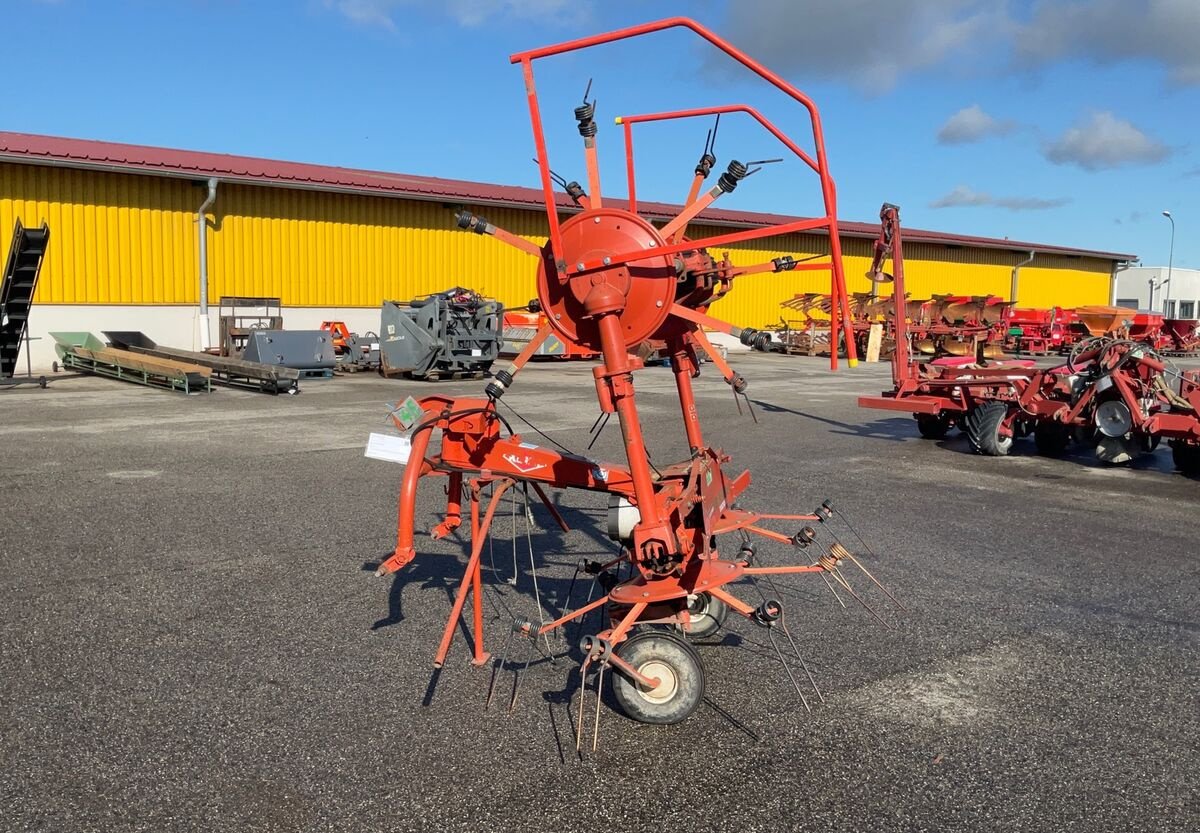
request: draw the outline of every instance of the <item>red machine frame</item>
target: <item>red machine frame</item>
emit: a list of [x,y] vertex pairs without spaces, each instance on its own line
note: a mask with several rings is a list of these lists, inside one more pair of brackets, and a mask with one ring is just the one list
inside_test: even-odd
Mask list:
[[[894,389],[877,397],[860,397],[859,406],[914,414],[922,437],[939,439],[955,423],[964,429],[976,451],[993,456],[1006,455],[1014,437],[1033,433],[1040,451],[1054,457],[1064,452],[1075,430],[1096,438],[1110,463],[1130,458],[1129,450],[1151,450],[1163,438],[1172,440],[1177,467],[1186,473],[1200,473],[1200,372],[1180,373],[1178,393],[1166,384],[1167,365],[1150,346],[1130,339],[1094,337],[1078,344],[1064,367],[1038,369],[1033,362],[983,362],[981,358],[959,366],[912,361],[907,318],[900,300],[893,301],[897,343],[892,359]],[[872,274],[893,282],[894,299],[904,298],[904,262],[898,207],[886,203],[881,210],[881,232],[876,244]],[[881,272],[887,258],[893,261],[893,276]]]
[[[659,701],[677,695],[671,663],[695,664],[695,673],[704,674],[697,655],[688,660],[660,629],[631,634],[635,626],[657,622],[686,630],[697,621],[696,599],[711,608],[732,610],[767,628],[783,624],[783,604],[770,598],[755,608],[736,597],[727,586],[742,577],[814,573],[834,582],[878,617],[838,570],[842,561],[857,566],[878,586],[878,582],[840,542],[822,542],[816,530],[835,515],[830,501],[808,514],[767,514],[744,510],[735,504],[751,482],[749,471],[730,477],[722,467],[730,458],[703,438],[691,380],[699,374],[698,350],[707,353],[737,395],[747,384],[710,344],[701,327],[714,328],[752,342],[758,331],[730,326],[706,314],[708,305],[728,291],[734,277],[756,271],[788,271],[796,262],[785,256],[755,267],[737,267],[709,255],[707,247],[821,227],[830,229],[833,285],[844,300],[833,182],[828,173],[817,110],[809,98],[691,20],[674,18],[514,55],[523,70],[550,231],[548,243],[540,248],[466,211],[458,213],[459,228],[493,236],[538,258],[538,297],[549,323],[486,388],[487,399],[425,397],[420,403],[424,415],[414,424],[397,423],[410,432],[412,448],[400,489],[396,550],[379,568],[380,575],[396,571],[413,559],[418,487],[423,476],[448,476],[446,512],[431,536],[442,537],[463,524],[463,486],[468,488],[471,546],[467,565],[435,658],[437,668],[444,663],[469,593],[473,598],[473,659],[480,664],[490,657],[483,645],[481,555],[500,498],[517,484],[533,490],[565,529],[543,486],[601,491],[610,494],[610,517],[623,553],[603,568],[627,562],[633,575],[612,585],[601,598],[548,622],[525,623],[517,629],[532,640],[607,605],[610,626],[584,639],[581,675],[593,663],[612,668],[641,701],[619,700],[635,719],[673,724],[691,712]],[[816,161],[801,155],[820,176],[828,216],[697,240],[682,236],[698,200],[660,230],[631,210],[606,207],[600,189],[593,103],[586,102],[574,112],[584,144],[590,194],[572,183],[581,212],[560,223],[532,70],[533,60],[672,28],[687,27],[806,106],[813,121]],[[511,431],[496,405],[535,351],[552,331],[565,341],[600,352],[603,363],[592,369],[600,411],[619,417],[626,456],[624,464],[602,463],[530,444]],[[633,375],[643,364],[629,351],[648,340],[667,344],[690,455],[687,460],[652,471],[635,400]],[[759,567],[749,534],[809,552],[805,563]],[[622,659],[622,644],[631,638],[655,653],[653,661],[636,666]],[[718,549],[718,537],[735,532],[745,539],[733,558]],[[747,169],[733,161],[717,187],[729,191]],[[765,520],[805,524],[791,535],[767,528]],[[433,431],[441,430],[441,452],[429,453]],[[848,356],[855,362],[853,339],[848,340]],[[484,487],[492,490],[484,509]]]
[[[816,158],[812,159],[784,134],[754,110],[741,104],[628,118],[635,120],[682,118],[734,110],[749,113],[814,170],[820,179],[825,216],[725,234],[694,241],[685,241],[657,249],[657,255],[668,255],[795,232],[828,228],[831,252],[832,291],[840,300],[845,298],[845,285],[837,217],[836,187],[829,172],[819,112],[811,99],[784,79],[699,24],[687,18],[676,17],[515,54],[510,59],[511,63],[521,65],[526,88],[539,170],[550,231],[549,245],[560,280],[644,259],[644,252],[635,250],[620,252],[603,259],[592,258],[572,263],[562,258],[563,246],[561,226],[538,102],[532,64],[535,60],[678,27],[687,28],[802,105],[809,112]],[[590,208],[601,208],[599,169],[594,136],[584,144],[591,198]],[[853,368],[858,360],[853,346],[847,343],[848,362]],[[633,178],[632,145],[628,145],[627,164],[631,182]],[[700,213],[693,200],[679,217]],[[636,211],[636,187],[630,186],[631,213]],[[837,356],[831,355],[831,367],[837,369]],[[721,323],[713,320],[704,324],[720,328]],[[626,141],[631,143],[631,131],[626,127]],[[848,319],[848,307],[842,312]]]

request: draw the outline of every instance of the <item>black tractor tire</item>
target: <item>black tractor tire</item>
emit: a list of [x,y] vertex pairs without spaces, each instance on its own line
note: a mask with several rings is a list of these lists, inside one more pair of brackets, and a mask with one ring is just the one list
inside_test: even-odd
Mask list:
[[664,630],[643,630],[616,648],[617,655],[644,675],[662,680],[658,687],[649,690],[619,672],[613,674],[613,691],[617,701],[627,716],[638,722],[657,725],[675,725],[692,714],[703,700],[705,688],[705,672],[699,655],[687,642]]
[[688,625],[678,627],[684,636],[693,640],[707,638],[717,633],[723,625],[728,615],[728,604],[706,592],[702,592],[688,596],[687,603],[690,619]]
[[1004,437],[999,433],[1009,408],[1001,401],[987,401],[973,408],[965,417],[965,430],[972,448],[976,453],[988,456],[1005,456],[1009,454],[1014,441],[1012,436]]
[[1190,477],[1200,476],[1200,445],[1178,441],[1171,442],[1173,460],[1175,468],[1184,475]]
[[1038,421],[1034,429],[1034,436],[1035,444],[1039,453],[1044,456],[1057,458],[1063,456],[1069,446],[1072,436],[1072,432],[1069,426],[1056,422]]
[[1090,448],[1095,448],[1098,444],[1102,435],[1099,432],[1093,425],[1089,424],[1085,426],[1076,426],[1072,432],[1072,437],[1075,442]]
[[945,414],[915,414],[918,431],[923,439],[935,440],[944,438],[951,426],[951,421],[949,416]]

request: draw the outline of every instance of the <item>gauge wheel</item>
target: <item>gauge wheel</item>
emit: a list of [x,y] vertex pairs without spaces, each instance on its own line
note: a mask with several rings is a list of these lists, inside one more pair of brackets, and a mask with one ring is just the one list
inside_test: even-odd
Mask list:
[[918,430],[922,438],[934,440],[944,438],[951,426],[951,418],[946,414],[916,414],[916,421]]
[[1191,477],[1200,476],[1200,445],[1174,440],[1171,444],[1174,467],[1184,475]]
[[1051,457],[1061,457],[1066,451],[1071,440],[1071,428],[1061,423],[1055,422],[1039,421],[1034,430],[1034,439],[1038,452],[1044,456]]
[[703,639],[711,636],[719,631],[728,615],[728,607],[726,603],[706,592],[690,594],[687,599],[687,607],[690,619],[689,624],[680,626],[679,630],[689,639]]
[[678,724],[692,714],[703,699],[705,687],[705,675],[702,662],[695,649],[681,639],[667,632],[646,630],[632,637],[617,648],[616,654],[641,674],[661,681],[655,688],[647,688],[619,672],[613,675],[613,692],[621,708],[632,719],[645,724],[666,725]]
[[978,453],[988,456],[1006,456],[1011,450],[1013,443],[1013,435],[1011,427],[1006,429],[1005,424],[1008,408],[1002,401],[985,401],[971,410],[966,417],[966,432],[972,448]]

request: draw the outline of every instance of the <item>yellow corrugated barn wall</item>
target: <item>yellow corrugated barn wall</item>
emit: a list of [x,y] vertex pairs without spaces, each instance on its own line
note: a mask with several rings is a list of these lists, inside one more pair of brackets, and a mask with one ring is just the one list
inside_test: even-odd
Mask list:
[[[490,294],[510,306],[523,305],[535,295],[535,259],[497,241],[454,228],[452,211],[438,202],[221,183],[209,226],[210,302],[224,295],[279,296],[285,306],[332,307],[375,307],[384,299],[405,299],[460,284]],[[197,304],[198,278],[195,213],[206,193],[201,181],[0,162],[0,233],[6,237],[16,217],[29,226],[47,219],[53,231],[36,301],[43,304]],[[915,243],[906,247],[906,274],[912,298],[936,293],[1009,295],[1011,268],[1025,255],[1009,251]],[[1108,302],[1110,262],[1101,260],[1041,255],[1021,272],[1019,299],[1021,306],[1070,306]],[[767,327],[780,321],[780,303],[800,292],[828,292],[828,271],[749,275],[736,279],[733,291],[712,308],[716,316],[740,326]],[[828,257],[826,238],[809,234],[770,238],[727,247],[733,261],[744,266],[782,255]],[[547,232],[543,216],[537,211],[480,206],[472,209],[513,232],[541,244]],[[871,240],[844,240],[845,270],[849,292],[867,291]],[[730,230],[696,225],[689,230],[694,238]]]
[[[376,306],[384,299],[404,300],[459,285],[485,292],[510,306],[523,305],[535,296],[536,259],[496,240],[456,229],[453,211],[439,203],[392,198],[222,184],[216,205],[219,221],[210,243],[210,296],[213,301],[220,295],[279,296],[285,306]],[[473,206],[473,210],[510,231],[540,243],[546,238],[543,215],[523,210]]]
[[115,174],[54,167],[0,163],[0,246],[7,247],[15,220],[32,227],[47,221],[51,228],[50,247],[42,266],[35,303],[44,304],[196,304],[198,291],[195,211],[205,196],[203,190],[186,180]]

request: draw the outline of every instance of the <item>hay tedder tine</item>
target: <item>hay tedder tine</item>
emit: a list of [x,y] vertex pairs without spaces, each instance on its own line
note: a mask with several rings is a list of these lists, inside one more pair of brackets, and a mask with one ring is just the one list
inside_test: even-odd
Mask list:
[[779,622],[782,629],[792,648],[797,659],[808,678],[810,683],[820,702],[824,703],[825,699],[821,691],[817,685],[814,677],[812,673],[800,652],[797,644],[786,624],[786,618],[781,611]]
[[778,645],[774,635],[774,628],[767,625],[767,632],[770,643],[776,654],[789,680],[807,712],[811,712],[811,707],[800,686],[794,674],[790,665],[786,660]]

